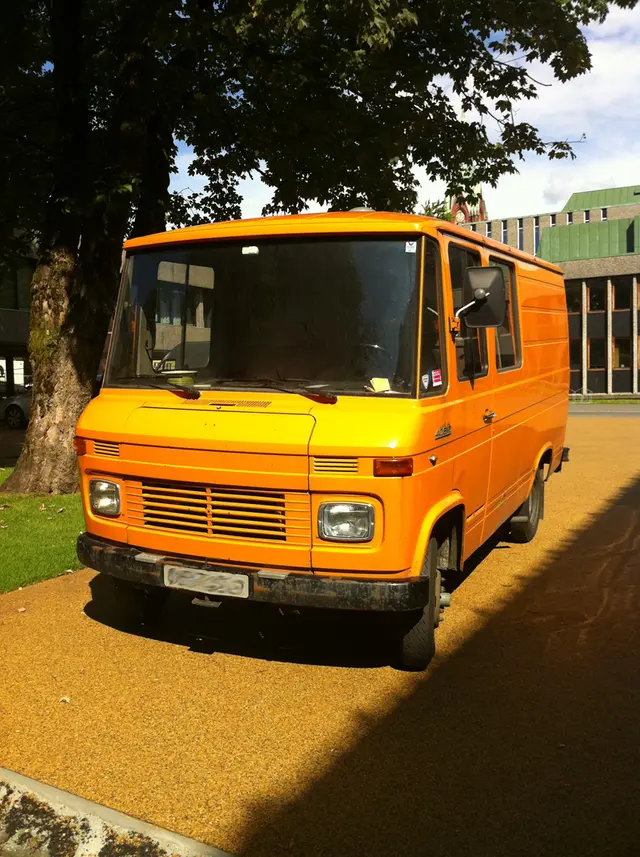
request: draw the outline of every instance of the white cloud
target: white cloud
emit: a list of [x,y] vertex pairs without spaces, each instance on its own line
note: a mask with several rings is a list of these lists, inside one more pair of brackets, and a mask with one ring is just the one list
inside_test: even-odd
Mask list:
[[[535,125],[545,140],[567,139],[578,140],[584,133],[587,139],[574,145],[576,160],[549,161],[546,157],[530,157],[518,165],[519,174],[502,178],[496,188],[485,188],[485,199],[490,217],[495,219],[552,211],[562,207],[573,192],[640,183],[640,114],[637,97],[640,86],[640,64],[637,59],[640,42],[640,8],[625,10],[615,8],[603,24],[589,28],[586,33],[592,56],[592,71],[566,84],[555,82],[549,87],[539,87],[539,99],[519,105],[518,119]],[[538,80],[551,80],[549,69],[537,68],[532,72]]]
[[[614,7],[604,23],[589,28],[586,32],[592,56],[592,71],[565,84],[555,81],[549,68],[541,66],[532,69],[533,76],[552,85],[538,87],[539,99],[519,104],[517,119],[535,125],[544,140],[577,140],[585,133],[586,141],[575,144],[576,160],[550,161],[544,157],[533,156],[517,164],[519,174],[502,178],[496,188],[485,187],[484,192],[489,216],[496,219],[551,211],[562,207],[573,192],[640,183],[640,113],[637,94],[640,90],[640,64],[638,57],[640,42],[640,8],[625,10]],[[270,199],[271,191],[256,176],[241,183],[244,217],[260,216],[262,208]],[[186,174],[192,155],[182,147],[177,162],[179,174],[172,179],[172,189],[201,189],[204,183],[203,177],[191,177]],[[428,183],[423,178],[419,195],[420,202],[442,198],[445,186],[440,182]],[[309,210],[320,211],[320,207],[315,206]]]

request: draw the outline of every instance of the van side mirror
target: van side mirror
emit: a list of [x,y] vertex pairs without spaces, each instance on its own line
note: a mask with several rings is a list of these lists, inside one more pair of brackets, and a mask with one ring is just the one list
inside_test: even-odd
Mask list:
[[503,324],[506,311],[506,291],[503,271],[497,267],[469,267],[465,274],[464,294],[472,297],[471,302],[462,307],[456,314],[460,317],[464,317],[467,327],[471,329],[499,327]]

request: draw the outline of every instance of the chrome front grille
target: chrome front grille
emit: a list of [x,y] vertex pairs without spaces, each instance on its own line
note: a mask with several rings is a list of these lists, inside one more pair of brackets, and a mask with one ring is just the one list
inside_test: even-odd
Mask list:
[[304,544],[310,540],[310,499],[309,494],[175,482],[146,480],[127,482],[127,518],[131,524],[156,529],[186,533],[212,538],[247,540],[258,540]]

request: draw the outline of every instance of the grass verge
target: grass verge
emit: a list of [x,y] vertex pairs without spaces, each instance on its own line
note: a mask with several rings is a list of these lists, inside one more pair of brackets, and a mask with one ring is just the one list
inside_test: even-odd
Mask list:
[[[79,533],[85,529],[80,495],[61,495],[27,496],[11,494],[0,494],[0,593],[5,592],[62,574],[69,570],[78,570],[81,566],[75,552],[76,540]],[[12,468],[0,468],[0,485],[10,475]]]

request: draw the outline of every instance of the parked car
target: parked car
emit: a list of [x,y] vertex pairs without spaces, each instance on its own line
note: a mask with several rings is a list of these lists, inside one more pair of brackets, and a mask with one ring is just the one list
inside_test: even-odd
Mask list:
[[[0,404],[8,397],[8,384],[6,380],[0,380]],[[15,384],[14,387],[14,391],[13,395],[21,394],[25,392],[27,388],[26,386]]]
[[4,420],[9,427],[15,429],[23,428],[27,424],[30,415],[31,397],[31,393],[28,389],[18,394],[0,401],[0,421]]

